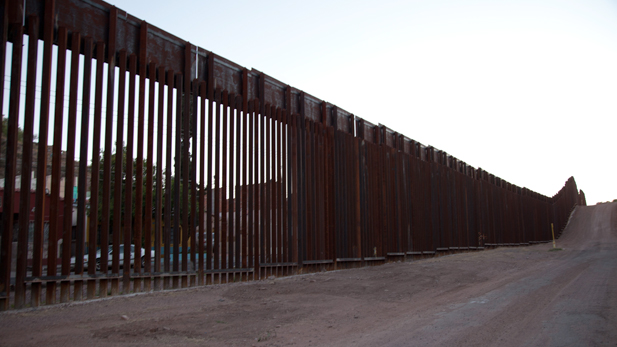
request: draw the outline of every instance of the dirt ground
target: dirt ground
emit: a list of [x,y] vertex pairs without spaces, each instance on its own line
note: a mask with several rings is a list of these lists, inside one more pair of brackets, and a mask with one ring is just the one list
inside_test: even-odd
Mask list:
[[216,285],[169,292],[161,292],[4,313],[0,313],[0,346],[66,346],[81,345],[104,346],[290,346],[484,346],[488,345],[509,346],[530,345],[541,346],[617,346],[617,203],[576,208],[568,227],[556,244],[562,251],[550,251],[552,244],[498,249],[381,266],[272,279],[257,282]]

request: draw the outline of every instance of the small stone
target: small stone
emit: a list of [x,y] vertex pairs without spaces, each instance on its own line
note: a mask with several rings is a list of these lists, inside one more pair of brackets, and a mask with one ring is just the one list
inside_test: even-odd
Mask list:
[[121,318],[123,320],[129,320],[129,317],[126,315],[122,315]]

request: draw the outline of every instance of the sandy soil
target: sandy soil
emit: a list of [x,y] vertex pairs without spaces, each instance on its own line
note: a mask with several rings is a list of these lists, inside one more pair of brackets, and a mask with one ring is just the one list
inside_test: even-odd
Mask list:
[[72,346],[77,345],[112,346],[120,345],[177,346],[430,346],[515,346],[524,345],[547,346],[585,346],[598,345],[617,346],[617,203],[577,208],[568,227],[557,244],[561,251],[550,251],[550,244],[467,253],[418,261],[253,282],[210,286],[170,292],[161,292],[4,313],[0,313],[0,345]]

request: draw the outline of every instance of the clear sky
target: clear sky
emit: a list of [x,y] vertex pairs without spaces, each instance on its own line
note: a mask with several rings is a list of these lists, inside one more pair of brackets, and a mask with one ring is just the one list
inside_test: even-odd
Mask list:
[[552,197],[570,176],[574,176],[580,189],[584,190],[589,204],[617,199],[617,8],[617,1],[587,0],[448,1],[442,0],[418,1],[196,1],[113,0],[109,2],[137,17],[248,68],[255,68],[279,80],[336,105],[373,123],[381,123],[426,145],[433,145],[476,167],[480,167],[512,183]]

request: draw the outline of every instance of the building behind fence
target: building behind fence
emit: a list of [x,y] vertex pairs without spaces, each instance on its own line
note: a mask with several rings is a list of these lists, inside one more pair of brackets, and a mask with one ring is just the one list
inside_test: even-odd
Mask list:
[[[139,292],[363,266],[497,246],[515,246],[550,241],[552,225],[559,236],[575,206],[586,202],[572,177],[553,198],[514,185],[432,147],[427,147],[382,125],[374,125],[340,108],[276,80],[259,71],[247,69],[184,41],[99,0],[26,0],[24,13],[22,1],[3,1],[1,67],[11,63],[0,75],[6,88],[0,89],[0,101],[9,105],[8,121],[3,122],[0,162],[4,163],[1,209],[0,310]],[[129,245],[137,245],[132,255]]]

